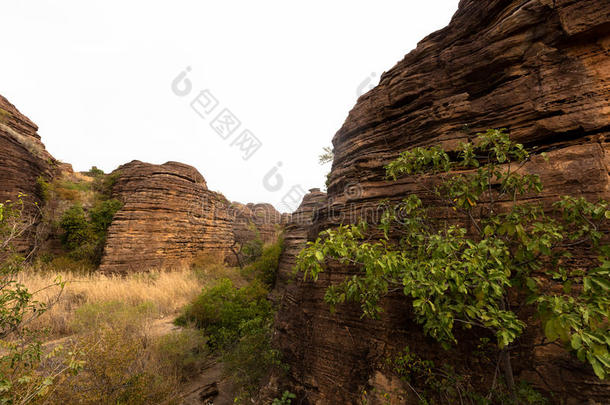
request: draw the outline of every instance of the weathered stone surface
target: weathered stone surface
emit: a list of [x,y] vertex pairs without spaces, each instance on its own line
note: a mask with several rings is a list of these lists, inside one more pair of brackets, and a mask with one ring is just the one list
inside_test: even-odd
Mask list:
[[[562,194],[580,195],[593,199],[610,197],[608,170],[610,159],[606,138],[610,131],[610,0],[463,0],[449,26],[429,36],[391,70],[382,76],[379,86],[362,96],[333,140],[335,155],[326,204],[322,204],[309,231],[310,239],[320,230],[365,217],[374,219],[379,202],[384,199],[399,200],[412,193],[422,196],[428,205],[436,203],[422,185],[431,178],[408,177],[394,183],[384,180],[384,166],[402,151],[413,147],[441,144],[448,149],[489,128],[507,127],[514,140],[549,153],[550,163],[537,156],[523,169],[540,174],[546,187],[540,201],[548,204]],[[332,315],[322,298],[329,283],[338,283],[351,273],[349,268],[337,267],[322,275],[317,283],[303,282],[298,276],[295,285],[277,285],[284,293],[276,325],[276,339],[291,369],[289,376],[294,389],[310,404],[359,403],[363,389],[383,391],[398,384],[384,366],[385,360],[406,346],[438,364],[453,364],[472,375],[493,376],[494,371],[471,355],[474,349],[473,334],[465,335],[458,348],[450,353],[425,336],[409,315],[409,305],[401,294],[389,296],[384,302],[385,314],[379,322],[362,319],[359,306],[342,306]],[[555,393],[555,400],[567,404],[610,401],[610,385],[596,379],[589,368],[558,349],[530,349],[514,352],[516,375],[533,383],[541,391]],[[393,397],[393,403],[417,403],[412,391],[403,386],[403,398]],[[282,262],[291,266],[297,249],[285,253]],[[439,208],[438,214],[459,222],[449,211]],[[537,336],[528,334],[522,338],[525,345],[535,341]],[[588,252],[577,252],[577,261],[588,259]],[[348,192],[353,185],[358,185],[359,193]],[[285,236],[290,237],[290,225]]]
[[217,252],[223,255],[227,255],[233,242],[232,223],[227,211],[228,201],[220,194],[209,190],[202,175],[193,167],[175,162],[169,162],[162,165],[155,165],[137,161],[133,161],[118,168],[119,176],[112,193],[123,202],[124,206],[116,215],[108,231],[108,235],[100,270],[104,272],[124,272],[147,270],[154,268],[175,266],[202,252]]
[[5,98],[0,95],[0,202],[9,199],[14,199],[20,193],[26,194],[36,201],[40,203],[41,199],[37,185],[37,177],[42,176],[51,177],[52,169],[56,162],[46,150],[37,132],[38,128],[35,124],[22,114]]
[[[297,285],[290,282],[294,279],[293,271],[295,263],[296,255],[302,250],[306,243],[309,230],[313,222],[313,218],[315,214],[326,202],[326,193],[322,192],[318,189],[311,189],[307,195],[305,195],[302,202],[296,211],[289,217],[284,229],[284,250],[280,260],[276,283],[278,287],[273,292],[274,300],[280,300],[285,294],[285,289],[290,288],[294,289]],[[292,313],[288,309],[285,313]]]
[[272,243],[276,241],[282,228],[282,214],[277,211],[271,204],[266,203],[252,204],[254,203],[243,204],[236,202],[232,202],[229,208],[230,215],[233,219],[233,231],[237,240],[247,240],[256,237],[256,233],[253,229],[253,225],[257,229],[264,243]]
[[[37,132],[38,128],[32,121],[22,114],[4,97],[0,95],[0,202],[11,200],[15,201],[19,194],[27,195],[26,202],[42,204],[42,197],[36,180],[41,176],[47,180],[52,177],[58,163],[46,150]],[[26,238],[20,240],[19,249],[24,250],[31,248],[32,241],[29,234]]]

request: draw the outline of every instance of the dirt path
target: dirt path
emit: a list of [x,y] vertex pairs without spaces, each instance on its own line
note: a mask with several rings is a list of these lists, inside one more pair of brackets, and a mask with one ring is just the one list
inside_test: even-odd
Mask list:
[[[223,365],[216,359],[212,359],[208,367],[203,370],[201,374],[184,385],[183,392],[182,405],[229,405],[233,404],[234,392],[233,386],[223,375]],[[181,330],[182,328],[173,324],[174,316],[168,316],[163,318],[155,320],[149,325],[148,333],[153,337],[163,336],[173,332]],[[210,395],[216,393],[216,395]]]

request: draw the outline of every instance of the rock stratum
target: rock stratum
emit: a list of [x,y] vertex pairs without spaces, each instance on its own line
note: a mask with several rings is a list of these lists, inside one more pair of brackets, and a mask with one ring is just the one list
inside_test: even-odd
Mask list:
[[217,253],[221,255],[228,255],[233,242],[232,223],[227,209],[228,203],[221,194],[208,190],[205,178],[193,167],[175,162],[168,162],[162,165],[156,165],[137,161],[133,161],[119,167],[115,172],[117,179],[112,191],[113,195],[123,203],[123,207],[115,216],[109,229],[100,271],[110,273],[122,273],[174,266],[203,252]]
[[[116,181],[112,188],[112,196],[123,202],[123,207],[116,215],[108,231],[100,270],[109,273],[125,273],[179,265],[202,253],[218,254],[231,260],[236,239],[246,241],[259,235],[265,243],[275,242],[287,218],[269,204],[251,204],[230,203],[222,194],[209,190],[203,176],[193,167],[175,161],[159,165],[133,161],[121,166],[110,175]],[[21,194],[25,195],[30,209],[35,202],[41,210],[31,209],[31,214],[40,218],[46,205],[57,217],[76,201],[44,201],[40,179],[49,185],[54,179],[70,181],[75,177],[84,178],[81,174],[73,172],[70,165],[57,161],[46,150],[37,132],[39,128],[5,98],[0,95],[0,201],[15,200]],[[35,227],[18,242],[18,248],[24,252],[34,247]],[[48,240],[58,240],[59,235],[44,235]],[[61,252],[61,246],[55,246],[54,253]]]
[[100,271],[110,273],[124,273],[177,266],[203,253],[215,254],[232,262],[235,239],[247,240],[256,236],[253,228],[257,229],[263,241],[268,243],[276,240],[281,230],[282,215],[269,204],[248,204],[230,203],[222,194],[209,190],[203,176],[192,166],[171,161],[161,165],[133,161],[120,167],[111,175],[117,177],[111,194],[123,203],[123,207],[115,216],[109,229]]
[[[427,37],[395,67],[383,74],[378,86],[360,98],[333,140],[335,154],[326,202],[319,202],[310,227],[287,226],[286,239],[295,241],[282,258],[283,267],[291,266],[300,247],[321,230],[357,220],[375,211],[381,199],[400,200],[413,192],[424,197],[426,205],[437,204],[431,196],[427,196],[419,178],[407,177],[393,183],[384,179],[384,166],[408,148],[441,144],[448,150],[490,128],[508,128],[513,139],[539,152],[547,151],[550,163],[536,155],[524,170],[540,174],[546,188],[540,200],[549,204],[560,195],[569,194],[594,199],[610,197],[608,138],[610,131],[610,0],[462,0],[449,26]],[[425,336],[409,314],[409,306],[402,294],[390,295],[384,302],[385,313],[380,321],[362,320],[359,306],[344,305],[332,314],[323,299],[326,288],[350,275],[349,269],[338,267],[322,275],[317,283],[305,282],[298,276],[294,285],[278,283],[278,294],[282,295],[275,338],[290,367],[289,378],[292,391],[299,393],[301,404],[358,404],[363,392],[392,393],[390,403],[418,403],[415,394],[384,366],[386,359],[408,346],[422,357],[468,370],[473,375],[493,375],[494,370],[477,361],[472,337],[465,335],[457,349],[449,353]],[[559,348],[530,348],[514,353],[516,375],[544,393],[554,393],[557,404],[610,403],[610,384],[598,380],[587,365],[579,362]],[[537,336],[526,336],[526,343],[536,342]],[[370,403],[387,403],[378,398],[369,398]],[[579,252],[579,259],[586,260],[587,252]]]
[[285,221],[285,217],[270,204],[266,203],[262,203],[256,204],[252,203],[244,204],[233,202],[229,208],[230,213],[233,220],[233,232],[237,240],[246,240],[250,238],[256,237],[256,229],[264,243],[272,243],[276,241],[281,231],[283,222]]
[[[25,200],[31,203],[42,204],[42,196],[37,180],[41,178],[47,180],[54,176],[58,163],[46,150],[37,132],[38,127],[5,98],[0,95],[0,203],[9,200],[15,201],[20,194],[25,195]],[[26,250],[33,247],[32,234],[28,234],[19,240],[18,246],[19,250]],[[38,214],[32,210],[28,210],[33,216]]]

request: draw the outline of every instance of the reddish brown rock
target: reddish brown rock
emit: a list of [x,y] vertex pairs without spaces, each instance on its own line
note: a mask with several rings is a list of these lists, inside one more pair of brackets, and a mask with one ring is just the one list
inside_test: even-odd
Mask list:
[[[9,200],[15,201],[19,194],[27,195],[26,200],[30,203],[42,204],[41,190],[36,182],[39,177],[48,180],[53,176],[58,163],[46,150],[37,132],[38,128],[32,121],[22,114],[5,98],[0,95],[0,203]],[[26,250],[32,247],[33,242],[30,234],[19,242],[19,250]],[[32,205],[29,211],[33,213]]]
[[272,243],[276,241],[282,229],[282,214],[277,211],[271,204],[265,203],[254,204],[250,203],[245,205],[234,201],[229,208],[230,215],[233,219],[233,231],[237,240],[247,240],[256,237],[256,232],[252,229],[255,227],[264,243]]
[[50,177],[57,162],[46,150],[37,132],[38,128],[35,124],[22,114],[5,98],[0,95],[0,202],[9,199],[14,199],[20,193],[26,194],[36,201],[40,203],[42,197],[37,186],[37,180],[38,176]]
[[123,273],[165,267],[172,267],[191,259],[196,255],[203,252],[217,253],[227,256],[233,243],[232,222],[227,210],[228,202],[221,194],[208,190],[204,177],[194,168],[184,164],[173,162],[157,165],[134,161],[117,168],[118,178],[113,188],[113,195],[122,201],[124,206],[116,215],[108,231],[108,235],[100,270],[109,273]]
[[306,244],[309,230],[317,213],[326,203],[326,193],[322,192],[318,189],[311,189],[307,195],[305,195],[302,202],[296,211],[288,217],[284,230],[284,250],[280,260],[276,283],[279,287],[274,291],[274,295],[284,294],[284,289],[296,286],[289,281],[294,279],[294,268],[296,256],[303,248]]
[[[608,170],[610,160],[606,138],[610,131],[610,0],[462,0],[458,11],[448,27],[429,36],[391,70],[382,76],[379,86],[361,97],[333,141],[335,152],[327,203],[320,208],[309,231],[310,239],[320,230],[374,215],[382,199],[399,200],[412,193],[423,195],[428,205],[435,204],[422,187],[422,178],[407,177],[397,182],[384,180],[384,166],[402,151],[413,147],[441,144],[448,149],[488,128],[508,127],[513,139],[539,151],[548,151],[550,164],[537,156],[525,169],[540,174],[546,186],[541,202],[550,202],[563,194],[580,195],[593,199],[610,197]],[[286,288],[278,315],[276,340],[291,367],[289,377],[294,390],[309,404],[360,403],[362,391],[384,393],[401,385],[385,366],[386,359],[408,346],[422,357],[433,360],[438,364],[453,364],[474,376],[493,375],[494,371],[476,359],[472,334],[463,336],[459,347],[450,353],[423,335],[409,314],[409,305],[401,294],[389,296],[384,302],[385,314],[380,322],[362,319],[359,306],[342,306],[332,315],[323,300],[327,285],[341,281],[350,274],[350,269],[338,267],[322,275],[317,283],[304,282],[298,277],[294,286]],[[560,350],[523,350],[514,354],[516,373],[542,391],[555,393],[555,400],[567,404],[610,403],[610,385],[595,378],[589,367]],[[392,403],[418,403],[412,391],[403,386]],[[281,262],[292,265],[295,251],[287,251]],[[579,252],[584,261],[588,252]]]

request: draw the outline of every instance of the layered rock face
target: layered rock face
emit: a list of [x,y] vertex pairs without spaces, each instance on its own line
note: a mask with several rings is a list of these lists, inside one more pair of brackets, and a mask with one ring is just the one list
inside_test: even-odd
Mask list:
[[[429,36],[391,70],[383,75],[379,86],[361,97],[333,141],[335,152],[327,203],[321,206],[309,231],[311,239],[322,229],[375,216],[378,203],[384,199],[399,200],[412,193],[422,196],[429,206],[436,203],[423,189],[420,178],[408,177],[395,182],[386,181],[384,166],[402,151],[413,147],[440,144],[449,149],[489,128],[508,128],[513,139],[539,152],[547,151],[550,163],[536,155],[524,170],[541,175],[545,190],[540,201],[549,203],[563,194],[610,199],[608,169],[610,160],[606,138],[610,131],[610,0],[461,0],[459,9],[448,27]],[[350,269],[339,267],[322,275],[317,283],[297,281],[293,287],[279,286],[285,292],[278,318],[276,339],[291,367],[290,376],[294,390],[310,404],[359,403],[362,391],[393,392],[396,388],[401,394],[391,400],[397,403],[418,403],[413,391],[402,385],[384,366],[386,359],[408,346],[423,358],[434,360],[438,364],[457,364],[479,375],[493,375],[494,370],[480,363],[472,354],[476,342],[466,336],[458,348],[450,354],[424,335],[409,315],[409,305],[401,294],[389,296],[384,302],[385,311],[381,321],[362,320],[359,306],[342,306],[332,315],[323,300],[325,289],[350,274]],[[568,404],[581,404],[591,400],[601,404],[610,402],[610,387],[596,378],[586,364],[580,363],[561,349],[529,349],[514,353],[516,375],[531,382],[539,390],[555,393],[555,400]],[[281,262],[292,265],[297,248],[286,252]],[[288,227],[286,238],[304,233],[304,229],[292,229]],[[530,343],[537,338],[524,337]],[[359,192],[351,192],[355,184]]]
[[[11,200],[15,201],[19,194],[27,195],[26,200],[30,203],[42,203],[42,197],[36,180],[42,176],[46,181],[53,176],[58,163],[46,150],[37,132],[38,128],[32,121],[22,114],[4,97],[0,95],[0,202]],[[19,241],[19,250],[26,250],[31,247],[30,235]]]
[[162,165],[155,165],[137,161],[133,161],[120,167],[116,170],[118,178],[113,188],[113,195],[124,203],[123,208],[116,214],[108,231],[108,235],[100,270],[109,273],[122,273],[174,266],[203,252],[216,253],[227,256],[233,243],[232,222],[228,214],[228,201],[220,194],[209,190],[202,175],[193,167],[175,162],[169,162]]
[[40,203],[41,199],[37,185],[37,177],[42,176],[47,178],[51,176],[56,161],[46,150],[37,132],[38,128],[35,124],[22,114],[5,98],[0,95],[0,202],[9,199],[14,199],[20,193],[26,194],[36,201]]
[[[318,189],[311,189],[307,195],[305,195],[301,204],[297,210],[289,217],[284,229],[284,250],[280,259],[276,284],[279,286],[273,292],[276,300],[286,296],[284,289],[293,289],[292,293],[298,293],[295,289],[297,285],[290,282],[294,278],[294,274],[293,270],[295,265],[296,257],[306,244],[309,230],[317,213],[326,203],[326,193],[322,192]],[[300,312],[295,307],[293,312],[289,306],[296,301],[292,300],[290,301],[282,301],[282,304],[287,306],[281,313],[285,315]]]
[[239,203],[233,202],[229,209],[230,215],[233,219],[233,231],[237,240],[247,240],[256,237],[255,227],[264,243],[272,243],[276,241],[278,236],[281,231],[283,218],[281,213],[276,210],[271,204],[263,203],[255,204],[251,203],[243,205]]

